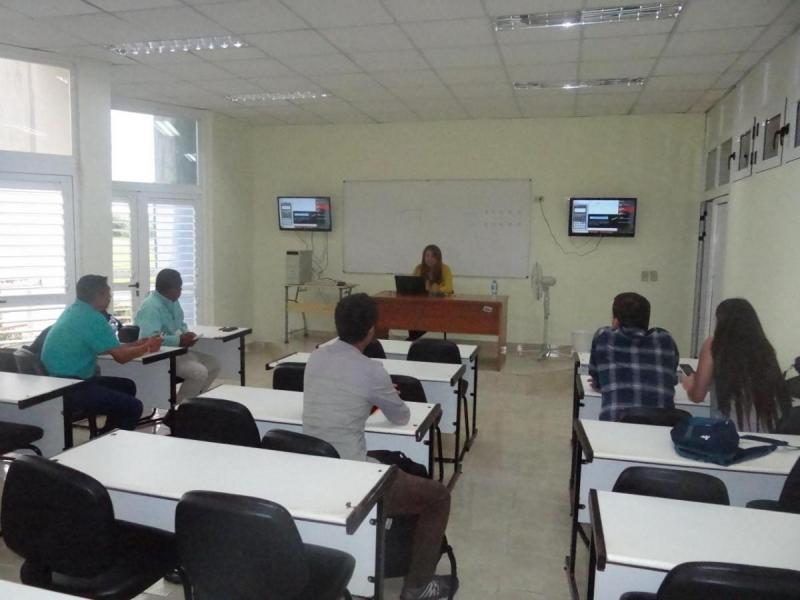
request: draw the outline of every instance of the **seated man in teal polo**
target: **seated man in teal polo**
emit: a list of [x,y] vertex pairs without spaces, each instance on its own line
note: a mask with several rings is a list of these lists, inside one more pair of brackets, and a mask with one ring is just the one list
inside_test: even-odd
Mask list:
[[106,415],[106,421],[101,433],[115,428],[133,430],[137,424],[142,412],[142,403],[135,397],[136,387],[132,381],[122,378],[97,376],[96,355],[108,353],[119,363],[125,363],[160,347],[160,338],[150,338],[127,344],[120,344],[104,315],[111,298],[110,288],[105,277],[97,275],[85,275],[77,281],[76,290],[77,300],[65,310],[47,334],[42,350],[41,359],[49,375],[87,380],[87,384],[65,398],[73,410],[89,415]]
[[[140,329],[140,338],[152,335],[163,335],[163,345],[170,346],[192,348],[199,337],[190,330],[184,320],[184,313],[179,301],[182,291],[182,278],[178,271],[171,269],[163,269],[157,274],[155,283],[156,289],[147,296],[140,306],[134,318],[134,322]],[[177,396],[178,402],[197,396],[208,390],[220,371],[220,362],[213,356],[192,350],[176,358],[176,375],[184,380]]]

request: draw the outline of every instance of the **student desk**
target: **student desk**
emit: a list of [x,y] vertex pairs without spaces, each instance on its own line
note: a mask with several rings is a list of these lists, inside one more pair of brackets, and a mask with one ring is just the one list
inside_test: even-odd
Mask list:
[[160,350],[149,353],[123,364],[117,363],[111,356],[106,354],[98,356],[98,362],[102,375],[128,378],[136,383],[137,391],[137,397],[142,401],[145,412],[157,409],[169,409],[177,400],[176,357],[187,352],[187,348],[162,346]]
[[[477,345],[457,344],[462,362],[471,375],[471,389],[469,394],[472,399],[472,419],[471,434],[466,443],[466,447],[468,450],[477,434],[477,400],[478,378],[478,353],[479,349]],[[406,360],[410,348],[413,342],[404,340],[378,339],[388,359],[395,360]],[[334,338],[320,345],[324,346],[335,342],[339,338]]]
[[46,458],[63,451],[65,445],[64,428],[73,426],[63,415],[63,394],[74,390],[83,384],[83,380],[0,372],[0,420],[4,421],[41,427],[44,433],[43,438],[34,443]]
[[357,461],[340,460],[126,431],[115,431],[58,455],[54,460],[92,476],[107,488],[111,497],[116,518],[174,532],[175,509],[182,495],[190,490],[207,490],[269,499],[285,507],[293,517],[304,542],[331,547],[350,553],[357,561],[348,589],[355,595],[382,598],[383,517],[381,499],[396,474],[394,467]]
[[[682,457],[676,453],[670,435],[670,427],[665,427],[580,419],[574,422],[578,448],[572,494],[572,528],[568,571],[574,575],[575,548],[577,537],[582,531],[579,523],[589,523],[589,490],[610,491],[622,471],[629,466],[644,466],[670,468],[705,473],[719,478],[726,486],[732,506],[742,506],[754,499],[778,499],[787,475],[800,457],[800,451],[784,447],[764,456],[725,467]],[[757,434],[762,436],[785,440],[795,446],[800,445],[800,436],[779,434]],[[761,444],[743,439],[739,445],[747,447]]]
[[[394,425],[378,410],[367,419],[365,430],[368,450],[396,450],[405,453],[409,458],[422,465],[427,465],[429,474],[433,477],[433,442],[434,426],[441,417],[441,409],[439,405],[408,402],[407,405],[411,412],[409,423],[405,425]],[[247,407],[255,419],[261,436],[271,429],[285,429],[302,433],[303,393],[265,388],[221,385],[204,393],[201,397],[234,401]]]
[[4,580],[0,580],[0,598],[7,600],[78,600],[79,597],[60,593],[44,589]]
[[[290,335],[303,330],[304,336],[308,336],[307,320],[306,315],[311,314],[333,315],[338,301],[349,295],[358,284],[350,284],[345,282],[340,285],[336,282],[324,280],[325,281],[311,281],[300,284],[285,284],[285,309],[284,320],[285,332],[284,343],[288,343]],[[337,302],[329,300],[320,302],[302,301],[299,294],[310,290],[338,290],[338,298]],[[303,321],[303,329],[289,330],[289,313],[301,313]],[[290,289],[294,289],[294,298],[290,297]]]
[[[466,367],[462,364],[431,363],[401,360],[373,359],[382,363],[389,375],[401,375],[413,377],[421,381],[428,403],[441,405],[442,411],[440,428],[443,433],[455,433],[455,447],[453,459],[442,459],[455,464],[454,478],[450,480],[452,485],[461,468],[461,460],[466,449],[466,440],[461,446],[462,400],[466,402],[459,384],[465,373]],[[267,364],[266,368],[271,369],[283,362],[306,364],[310,353],[298,352],[286,356]],[[466,422],[465,438],[469,437],[469,426]],[[464,419],[468,420],[468,415],[464,414]]]
[[[590,352],[578,352],[576,354],[579,365],[579,375],[588,375],[589,373]],[[681,357],[679,360],[679,364],[686,364],[692,367],[696,372],[698,365],[698,359]]]
[[501,370],[505,360],[508,304],[508,296],[465,295],[461,294],[439,297],[424,295],[400,295],[392,291],[383,291],[373,297],[378,305],[379,314],[376,332],[379,338],[388,338],[389,329],[419,330],[452,333],[492,335],[498,337],[497,358],[498,370]]
[[589,503],[592,516],[593,550],[590,560],[588,599],[618,600],[623,592],[636,591],[655,593],[667,573],[678,564],[699,561],[725,562],[795,570],[800,570],[800,555],[795,551],[800,537],[800,515],[777,512],[598,491],[593,491]]
[[242,386],[246,385],[245,368],[245,343],[244,338],[253,332],[251,328],[239,328],[229,331],[222,331],[222,328],[215,326],[195,326],[190,330],[202,336],[191,349],[216,357],[221,363],[220,377],[231,379],[239,379]]

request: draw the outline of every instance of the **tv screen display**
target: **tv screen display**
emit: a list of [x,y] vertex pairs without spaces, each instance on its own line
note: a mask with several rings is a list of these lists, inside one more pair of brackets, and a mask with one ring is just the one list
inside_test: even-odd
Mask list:
[[277,197],[280,230],[330,231],[332,226],[331,211],[331,202],[329,197]]
[[569,236],[606,236],[631,237],[635,235],[637,198],[570,198],[569,231]]

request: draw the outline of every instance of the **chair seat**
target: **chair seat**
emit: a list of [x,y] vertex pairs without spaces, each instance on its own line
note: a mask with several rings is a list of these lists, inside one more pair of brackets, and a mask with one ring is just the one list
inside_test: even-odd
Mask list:
[[36,566],[25,562],[21,571],[21,578],[23,583],[60,592],[98,600],[120,600],[132,598],[143,592],[161,577],[178,565],[174,535],[162,531],[126,522],[118,521],[118,534],[117,559],[115,565],[100,575],[92,577],[74,577],[52,573],[52,583],[45,584],[36,575]]
[[746,504],[746,507],[755,509],[776,511],[790,513],[800,513],[800,506],[793,506],[774,500],[761,499],[751,501]]
[[0,454],[4,454],[11,451],[27,447],[44,436],[42,428],[36,426],[5,422],[0,421]]
[[620,598],[620,600],[656,600],[657,595],[653,593],[639,592],[629,592],[623,594]]
[[310,572],[310,579],[309,583],[296,600],[339,600],[349,581],[354,569],[355,561],[351,555],[334,549],[308,544],[304,544],[307,559]]

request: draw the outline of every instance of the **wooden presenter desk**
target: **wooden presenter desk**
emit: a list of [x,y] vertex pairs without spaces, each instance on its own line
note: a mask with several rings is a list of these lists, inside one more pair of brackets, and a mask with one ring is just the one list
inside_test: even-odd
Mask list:
[[497,351],[497,367],[501,369],[505,359],[507,310],[508,296],[454,295],[443,297],[436,297],[425,295],[400,295],[391,291],[384,291],[374,296],[379,308],[379,314],[376,333],[379,338],[386,338],[390,329],[420,330],[438,332],[491,335],[498,336]]

